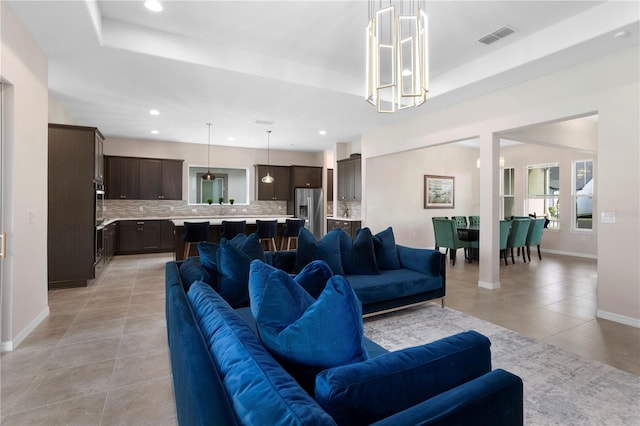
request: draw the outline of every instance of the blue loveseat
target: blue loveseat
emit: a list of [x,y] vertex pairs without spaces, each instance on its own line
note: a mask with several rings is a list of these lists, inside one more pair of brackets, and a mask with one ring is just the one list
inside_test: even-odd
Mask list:
[[[362,341],[368,355],[366,360],[324,370],[316,377],[315,394],[305,390],[263,344],[257,333],[257,326],[249,306],[234,309],[209,284],[197,279],[192,282],[193,270],[186,261],[166,263],[166,320],[178,419],[180,425],[333,425],[338,424],[421,425],[517,425],[523,422],[522,380],[503,370],[491,370],[490,341],[472,330],[425,345],[394,352],[388,352],[365,337]],[[361,311],[357,310],[356,317],[361,318]]]

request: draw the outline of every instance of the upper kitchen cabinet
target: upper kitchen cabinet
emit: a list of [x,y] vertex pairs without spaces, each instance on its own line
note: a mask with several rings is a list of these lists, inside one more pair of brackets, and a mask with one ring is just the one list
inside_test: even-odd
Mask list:
[[[256,193],[255,198],[260,201],[273,201],[273,200],[288,201],[289,197],[290,168],[287,166],[279,166],[255,165],[256,189]],[[274,178],[274,183],[263,183],[262,178],[268,173]]]
[[104,138],[100,132],[96,130],[94,141],[94,180],[99,183],[103,183],[105,171],[104,170]]
[[300,166],[292,165],[294,166],[290,166],[290,190],[292,191],[296,188],[322,188],[322,167]]
[[119,157],[105,156],[106,182],[106,199],[138,199],[139,173],[139,159],[127,157]]
[[139,159],[139,194],[138,198],[144,200],[182,200],[182,178],[183,160],[151,159]]
[[88,280],[95,277],[94,263],[96,259],[96,202],[94,184],[96,178],[97,140],[104,139],[98,128],[50,124],[48,131],[48,221],[47,237],[48,253],[48,281],[50,289],[63,287],[86,286]]
[[165,200],[182,200],[182,182],[183,160],[155,159],[127,157],[106,157],[107,180],[106,191],[106,198],[111,199]]
[[327,201],[333,201],[334,197],[334,187],[333,180],[334,170],[332,169],[327,169]]
[[338,181],[338,199],[342,201],[357,201],[361,200],[361,159],[359,156],[343,160],[339,160],[337,163]]

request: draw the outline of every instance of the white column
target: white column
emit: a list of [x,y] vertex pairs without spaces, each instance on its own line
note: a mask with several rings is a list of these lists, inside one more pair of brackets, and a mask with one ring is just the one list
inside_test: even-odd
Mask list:
[[499,157],[500,153],[499,144],[499,136],[495,134],[480,135],[479,143],[480,147],[480,220],[481,225],[479,251],[479,277],[478,286],[487,289],[500,289],[499,272],[500,263],[499,252],[499,191],[500,187],[499,174]]

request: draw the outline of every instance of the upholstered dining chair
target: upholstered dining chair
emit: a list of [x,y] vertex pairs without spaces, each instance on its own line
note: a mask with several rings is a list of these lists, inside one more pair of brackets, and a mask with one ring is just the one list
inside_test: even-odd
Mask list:
[[539,260],[542,260],[541,255],[540,246],[544,227],[545,221],[545,217],[531,220],[531,222],[526,240],[526,245],[527,255],[529,262],[531,261],[530,252],[530,247],[533,245],[537,246]]
[[456,221],[457,227],[467,227],[467,220],[466,216],[452,216],[452,219]]
[[225,238],[229,240],[237,235],[245,232],[246,224],[246,220],[238,221],[230,221],[222,220],[222,231],[220,237]]
[[208,239],[208,230],[210,225],[208,221],[202,222],[184,222],[184,232],[183,236],[184,246],[184,251],[183,258],[186,259],[188,258],[191,250],[191,245],[196,245],[200,242],[206,242]]
[[469,259],[467,252],[469,247],[471,246],[469,242],[461,241],[458,237],[456,221],[453,219],[433,219],[434,231],[437,249],[442,248],[446,248],[445,255],[448,251],[452,262],[455,267],[457,249],[464,248],[465,260]]
[[469,216],[469,225],[472,226],[480,226],[480,216]]
[[[298,236],[300,230],[304,227],[305,223],[305,219],[286,219],[286,223],[285,226],[281,232],[281,246],[280,250],[291,250],[291,243],[295,241],[295,248],[297,248]],[[286,249],[284,248],[286,243]]]
[[503,257],[506,265],[508,265],[507,252],[507,244],[511,227],[511,221],[505,220],[500,220],[500,255],[502,259]]
[[[442,219],[446,220],[450,219],[446,216],[443,216],[439,217],[432,217],[432,222],[437,219]],[[439,250],[439,246],[437,244],[437,239],[436,241],[435,250]]]
[[258,237],[261,244],[266,241],[267,245],[267,249],[270,251],[277,251],[277,247],[275,238],[277,234],[277,220],[256,220],[256,224]]
[[527,218],[528,219],[515,219],[511,220],[511,227],[507,243],[507,247],[510,251],[513,265],[515,264],[514,255],[514,248],[522,249],[523,262],[527,262],[525,253],[526,241],[531,220]]

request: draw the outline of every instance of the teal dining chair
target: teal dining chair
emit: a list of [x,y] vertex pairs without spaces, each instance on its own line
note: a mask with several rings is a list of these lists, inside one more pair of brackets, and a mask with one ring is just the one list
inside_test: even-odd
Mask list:
[[511,227],[511,221],[505,220],[500,220],[500,257],[504,259],[506,265],[508,265],[507,252],[507,244]]
[[452,219],[455,220],[456,223],[458,228],[467,227],[467,220],[466,216],[452,216]]
[[527,218],[528,219],[515,219],[511,220],[511,228],[509,233],[509,237],[507,243],[507,247],[510,251],[513,265],[515,264],[514,255],[514,248],[522,249],[522,256],[525,263],[527,262],[525,253],[526,241],[531,220]]
[[472,226],[480,226],[480,216],[469,216],[469,225]]
[[458,237],[456,221],[452,219],[449,220],[445,219],[433,219],[434,233],[436,242],[435,244],[437,249],[442,248],[446,248],[445,255],[448,251],[454,267],[456,262],[456,254],[458,249],[463,248],[465,255],[465,260],[468,259],[467,251],[470,246],[470,242],[461,241]]
[[531,220],[531,222],[526,240],[526,246],[527,254],[529,262],[531,261],[530,252],[530,247],[533,245],[537,246],[539,260],[542,260],[541,255],[540,247],[544,226],[545,222],[545,218]]

